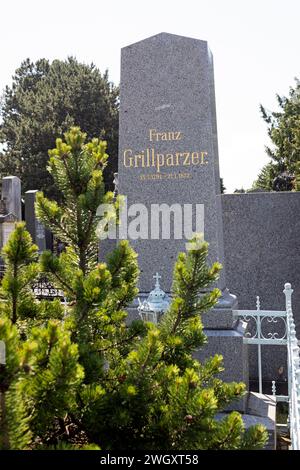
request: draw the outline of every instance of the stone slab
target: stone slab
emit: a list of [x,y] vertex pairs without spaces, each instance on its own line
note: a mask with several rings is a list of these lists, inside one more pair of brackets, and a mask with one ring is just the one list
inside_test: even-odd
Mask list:
[[35,205],[37,190],[30,190],[25,193],[25,215],[26,227],[30,234],[34,243],[38,246],[39,252],[43,252],[46,248],[46,233],[45,228],[39,221],[36,217],[35,212]]
[[[249,389],[248,370],[248,347],[243,341],[243,333],[236,330],[209,330],[205,329],[204,332],[207,337],[207,343],[199,350],[194,353],[195,358],[202,362],[218,353],[223,356],[223,362],[224,370],[220,375],[221,379],[226,382],[244,382],[247,390]],[[229,409],[233,409],[244,412],[246,407],[246,400],[242,399],[232,405]]]
[[221,373],[221,378],[226,381],[241,381],[245,382],[248,388],[247,369],[247,353],[248,347],[243,341],[243,334],[235,330],[204,330],[204,331],[207,337],[207,344],[199,351],[195,352],[195,357],[201,360],[212,356],[216,354],[222,354],[224,362],[225,371]]
[[17,218],[17,220],[22,220],[22,215],[21,192],[21,181],[18,177],[14,176],[7,176],[2,179],[2,199],[5,199],[6,203],[7,212],[14,214]]
[[276,402],[275,398],[271,395],[262,394],[254,392],[250,392],[248,396],[247,411],[248,414],[264,417],[269,417],[274,423],[276,420]]
[[[223,209],[224,237],[226,273],[227,287],[237,295],[240,309],[255,309],[256,295],[260,296],[261,309],[285,310],[285,298],[283,292],[285,282],[290,282],[294,291],[292,298],[294,316],[298,338],[300,338],[300,230],[300,192],[266,192],[264,193],[226,194],[221,196]],[[262,356],[263,378],[267,380],[286,381],[287,376],[286,359],[286,348],[279,346],[268,346],[262,348]],[[257,378],[257,347],[250,346],[250,378]]]
[[215,308],[205,313],[201,317],[204,328],[211,330],[215,329],[220,330],[229,329],[233,329],[235,321],[233,317],[232,310],[228,309]]

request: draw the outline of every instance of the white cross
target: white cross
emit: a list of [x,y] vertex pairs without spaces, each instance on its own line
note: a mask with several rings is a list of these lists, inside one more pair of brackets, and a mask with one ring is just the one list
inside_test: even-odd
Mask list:
[[156,272],[156,274],[152,277],[156,280],[155,287],[160,287],[159,280],[160,278],[161,280],[161,276]]

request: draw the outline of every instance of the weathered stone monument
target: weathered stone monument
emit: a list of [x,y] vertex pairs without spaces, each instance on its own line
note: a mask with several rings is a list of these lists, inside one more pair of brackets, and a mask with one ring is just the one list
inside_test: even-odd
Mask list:
[[[186,204],[204,204],[204,234],[210,245],[210,261],[223,261],[223,239],[220,196],[220,187],[212,55],[208,48],[207,42],[164,33],[157,35],[122,49],[121,68],[121,77],[119,159],[119,191],[128,197],[128,207],[134,203],[145,203],[150,211],[150,204],[178,204],[182,207]],[[162,276],[165,290],[170,291],[173,265],[179,251],[185,249],[186,238],[164,239],[162,232],[154,239],[149,222],[148,231],[142,226],[142,236],[149,239],[131,240],[139,255],[139,262],[141,270],[140,286],[141,292],[149,292],[152,288],[152,274],[158,270]],[[225,274],[223,270],[218,286],[223,290],[225,286]],[[176,217],[176,206],[171,217]]]
[[[15,222],[22,219],[21,186],[21,182],[19,178],[14,176],[9,176],[2,179],[2,196],[0,202],[0,250],[6,244],[11,234],[15,227]],[[2,261],[1,259],[0,264],[2,266]]]
[[21,181],[18,177],[14,176],[10,176],[2,178],[2,200],[5,200],[6,207],[8,213],[14,214],[18,220],[22,220],[21,192]]
[[[209,343],[204,351],[198,354],[199,359],[219,352],[224,356],[225,379],[248,382],[247,350],[243,342],[243,329],[233,321],[232,308],[236,308],[236,298],[230,294],[226,288],[223,245],[223,231],[221,202],[213,66],[213,59],[207,42],[169,34],[162,33],[122,49],[121,76],[119,163],[119,192],[127,196],[128,209],[132,204],[142,203],[146,206],[150,215],[153,206],[166,204],[175,210],[170,212],[175,222],[177,205],[184,208],[185,204],[200,204],[204,206],[204,237],[209,243],[209,262],[220,261],[223,265],[221,276],[217,284],[223,294],[217,307],[203,318]],[[152,290],[153,274],[158,271],[162,276],[162,285],[165,291],[170,292],[173,266],[179,252],[186,250],[186,236],[164,239],[163,230],[166,221],[162,221],[159,235],[154,240],[149,223],[148,230],[141,226],[140,238],[129,241],[139,254],[139,265],[141,270],[140,291],[145,294]],[[134,216],[129,209],[127,214]],[[184,216],[181,221],[183,226]]]
[[45,227],[39,221],[36,216],[35,211],[35,205],[37,190],[30,190],[25,193],[25,216],[26,226],[31,236],[33,241],[38,247],[41,254],[46,248],[46,234]]
[[15,227],[15,222],[17,222],[17,218],[16,217],[13,213],[9,213],[7,212],[7,208],[5,202],[5,200],[1,199],[0,202],[0,249],[2,249],[6,244],[11,234]]

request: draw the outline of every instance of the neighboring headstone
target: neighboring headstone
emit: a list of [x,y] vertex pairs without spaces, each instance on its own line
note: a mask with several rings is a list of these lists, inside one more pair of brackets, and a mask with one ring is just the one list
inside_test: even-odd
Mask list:
[[49,229],[45,228],[46,244],[46,249],[52,251],[53,251],[53,234]]
[[5,200],[7,212],[13,214],[18,220],[22,220],[22,215],[21,192],[21,182],[19,178],[15,176],[10,176],[2,178],[2,199]]
[[15,224],[17,221],[16,217],[12,214],[11,213],[7,214],[1,214],[0,212],[0,249],[2,249],[6,244],[11,234],[14,230],[15,228]]
[[[169,34],[162,33],[122,49],[119,142],[119,158],[118,181],[119,193],[127,196],[128,209],[134,204],[145,204],[150,215],[153,204],[178,205],[182,207],[186,204],[204,204],[204,237],[209,243],[209,262],[224,261],[223,244],[223,229],[221,208],[218,152],[213,67],[213,60],[207,42]],[[194,355],[201,360],[216,353],[223,354],[225,369],[224,378],[229,381],[234,380],[248,382],[247,348],[243,343],[243,329],[234,324],[232,309],[237,307],[236,298],[226,289],[225,272],[224,266],[217,285],[223,294],[217,308],[203,317],[209,344]],[[156,240],[150,237],[150,226],[140,228],[144,238],[130,239],[131,244],[138,253],[138,260],[141,271],[140,284],[140,297],[144,300],[151,289],[153,274],[158,271],[162,274],[166,292],[170,292],[172,279],[173,266],[179,252],[186,249],[186,239],[163,239],[161,230]],[[131,316],[137,307],[135,303],[129,311]],[[243,410],[245,402],[237,406]]]
[[[22,218],[21,193],[21,183],[19,178],[13,176],[9,176],[2,179],[2,197],[0,201],[0,250],[5,246],[9,238],[15,227],[15,223]],[[2,267],[3,261],[1,258],[0,263]]]
[[30,190],[25,193],[25,216],[26,226],[31,236],[33,241],[39,248],[39,252],[43,252],[46,248],[46,234],[45,227],[40,222],[37,218],[35,214],[35,205],[37,190]]

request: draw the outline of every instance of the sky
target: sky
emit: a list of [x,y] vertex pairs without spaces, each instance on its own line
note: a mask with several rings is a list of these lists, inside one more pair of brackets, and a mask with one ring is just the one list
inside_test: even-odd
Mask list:
[[106,0],[0,0],[0,92],[11,83],[11,78],[21,61],[28,57],[34,61],[43,57],[50,59],[65,59],[71,55],[83,62],[96,64],[102,73],[108,68],[110,80],[118,85],[120,78],[120,48],[159,33],[165,32],[199,39],[207,40],[214,58],[220,165],[220,170],[227,192],[232,192],[237,188],[249,188],[263,165],[268,162],[264,147],[269,144],[266,125],[260,116],[259,107],[261,102],[269,111],[277,108],[276,94],[287,95],[295,77],[300,77],[300,0],[294,0]]

